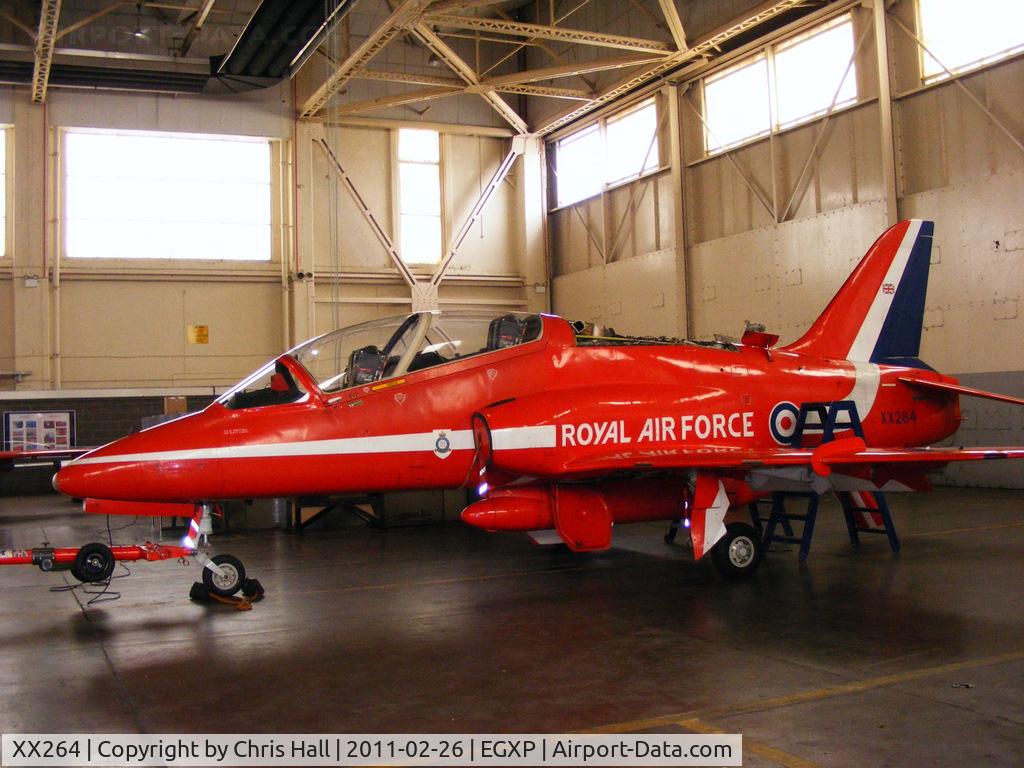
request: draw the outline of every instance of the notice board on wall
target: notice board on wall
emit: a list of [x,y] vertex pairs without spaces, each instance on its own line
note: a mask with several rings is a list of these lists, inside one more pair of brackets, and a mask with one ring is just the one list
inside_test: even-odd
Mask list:
[[50,412],[4,412],[4,450],[32,450],[69,448],[75,445],[75,411],[52,411]]

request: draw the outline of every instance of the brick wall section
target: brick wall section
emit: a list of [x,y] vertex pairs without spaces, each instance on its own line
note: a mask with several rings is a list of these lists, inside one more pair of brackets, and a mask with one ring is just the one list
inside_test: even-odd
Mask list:
[[[70,410],[75,412],[76,431],[76,444],[80,446],[98,446],[139,430],[143,418],[164,414],[164,397],[153,397],[89,398],[29,400],[5,400],[0,397],[0,415],[9,412],[64,411]],[[188,411],[201,410],[214,399],[208,396],[188,396],[187,401]]]

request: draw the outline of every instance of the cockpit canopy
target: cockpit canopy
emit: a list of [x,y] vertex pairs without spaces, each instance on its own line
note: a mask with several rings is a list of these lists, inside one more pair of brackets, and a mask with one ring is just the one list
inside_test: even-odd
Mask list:
[[280,358],[267,364],[220,398],[218,402],[232,409],[246,408],[301,401],[309,396],[307,390],[284,362],[289,357],[301,366],[322,393],[328,394],[470,357],[519,345],[540,338],[543,326],[540,316],[520,313],[496,314],[492,312],[463,310],[422,312],[376,320],[336,330],[299,345]]

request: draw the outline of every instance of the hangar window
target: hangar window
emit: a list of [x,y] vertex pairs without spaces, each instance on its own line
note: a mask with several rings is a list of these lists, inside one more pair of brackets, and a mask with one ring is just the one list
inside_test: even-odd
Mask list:
[[922,50],[922,70],[924,82],[933,82],[947,77],[943,64],[954,74],[970,70],[1024,50],[1024,5],[1016,0],[976,0],[968,5],[959,0],[919,0],[919,23],[924,43],[935,57]]
[[657,133],[657,114],[655,102],[651,99],[624,113],[608,119],[606,129],[607,151],[607,165],[606,182],[613,183],[636,177],[659,167],[659,159]]
[[825,113],[838,93],[836,108],[855,103],[857,96],[855,64],[850,63],[854,53],[854,37],[850,15],[845,15],[778,46],[774,54],[777,103],[776,123],[781,129]]
[[608,118],[559,140],[556,145],[555,170],[558,207],[568,205],[600,193],[607,186],[630,180],[660,169],[658,138],[658,114],[656,100],[651,98],[623,112]]
[[125,133],[72,130],[65,133],[64,149],[65,177],[65,254],[71,258],[166,259],[200,259],[234,261],[269,261],[271,257],[271,156],[269,140],[133,132]]
[[440,261],[442,249],[441,187],[440,176],[440,137],[437,131],[417,129],[399,129],[398,134],[398,158],[400,229],[399,250],[404,261],[413,264],[432,264]]
[[709,153],[716,153],[752,139],[767,135],[771,126],[767,59],[762,55],[753,60],[706,79],[703,84],[706,128],[706,148]]
[[557,141],[556,167],[558,206],[567,205],[597,194],[602,190],[603,178],[601,164],[594,160],[602,155],[600,125],[596,124],[589,128]]
[[785,129],[826,114],[834,98],[837,109],[857,102],[856,65],[852,60],[855,50],[852,21],[849,14],[844,14],[801,35],[768,48],[765,52],[724,71],[706,78],[703,83],[706,153],[711,155],[768,135],[773,130]]

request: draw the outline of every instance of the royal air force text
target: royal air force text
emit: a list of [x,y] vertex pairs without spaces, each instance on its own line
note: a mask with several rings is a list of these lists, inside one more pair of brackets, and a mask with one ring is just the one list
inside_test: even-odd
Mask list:
[[727,413],[689,414],[677,417],[665,416],[647,418],[639,430],[632,432],[623,420],[598,421],[559,425],[558,431],[560,446],[565,447],[677,442],[748,438],[754,437],[753,411]]

